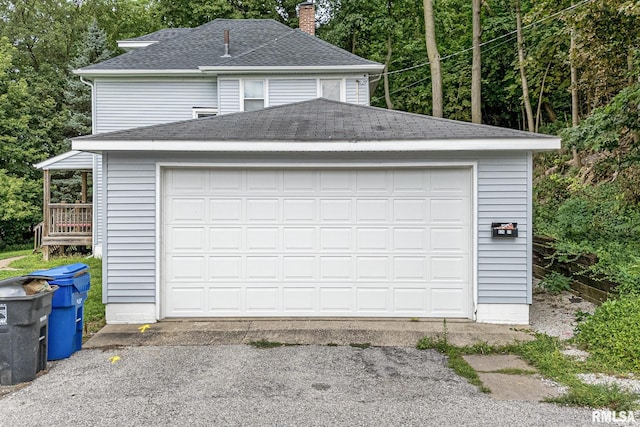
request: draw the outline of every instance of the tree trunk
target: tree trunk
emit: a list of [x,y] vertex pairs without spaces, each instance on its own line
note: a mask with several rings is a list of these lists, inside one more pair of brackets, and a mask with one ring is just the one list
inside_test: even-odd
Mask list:
[[573,126],[577,126],[579,123],[579,103],[578,94],[577,71],[575,65],[575,56],[576,42],[575,38],[574,29],[571,30],[570,49],[569,55],[570,59],[570,72],[571,94],[572,125]]
[[392,54],[392,41],[391,36],[389,33],[387,43],[387,54],[386,58],[384,71],[383,75],[384,91],[384,95],[386,103],[387,109],[392,110],[395,108],[391,100],[390,95],[389,86],[388,69],[390,62]]
[[443,95],[440,56],[438,51],[435,30],[433,7],[432,0],[423,0],[425,25],[425,38],[428,57],[430,65],[431,78],[432,82],[432,115],[435,117],[443,117]]
[[481,52],[480,48],[482,31],[480,15],[481,13],[481,0],[472,0],[472,18],[473,36],[472,49],[473,53],[472,66],[471,99],[471,114],[473,123],[482,123],[481,102]]
[[546,79],[551,66],[551,62],[550,61],[544,73],[543,77],[540,90],[537,108],[535,128],[535,133],[538,133],[540,123],[541,119],[541,113],[542,101],[545,85]]
[[516,0],[515,4],[516,10],[516,22],[517,26],[516,28],[518,51],[518,59],[521,79],[523,99],[527,122],[528,131],[533,132],[535,131],[533,114],[529,95],[529,91],[524,66],[524,43],[522,33],[522,23],[520,5],[520,1]]
[[543,108],[544,108],[548,118],[551,123],[555,123],[557,120],[557,115],[553,108],[549,103],[550,102],[543,102]]

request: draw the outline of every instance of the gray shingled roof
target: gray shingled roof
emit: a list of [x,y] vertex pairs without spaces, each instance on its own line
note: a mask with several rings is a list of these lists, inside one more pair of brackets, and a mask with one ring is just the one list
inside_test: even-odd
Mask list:
[[548,136],[510,129],[437,118],[429,116],[338,102],[320,98],[313,100],[273,107],[251,112],[244,112],[151,126],[76,138],[74,140],[177,141],[227,142],[231,141],[274,142],[342,142],[434,140],[477,139],[549,138]]
[[[242,20],[217,19],[187,32],[178,31],[175,36],[143,48],[136,49],[106,61],[80,69],[80,73],[85,72],[105,70],[197,70],[199,66],[341,66],[368,65],[382,65],[359,57],[300,30],[290,28],[273,20],[246,19]],[[224,29],[230,29],[230,57],[224,57]]]
[[122,40],[121,41],[131,42],[138,41],[164,41],[172,39],[186,34],[194,30],[191,28],[166,28],[141,36],[133,38]]

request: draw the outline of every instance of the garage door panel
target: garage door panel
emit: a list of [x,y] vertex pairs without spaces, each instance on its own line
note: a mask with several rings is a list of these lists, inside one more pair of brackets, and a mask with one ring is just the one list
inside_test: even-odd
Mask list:
[[426,190],[428,187],[428,174],[423,170],[409,169],[407,170],[395,170],[393,174],[394,180],[394,184],[393,188],[395,193],[412,193],[425,194]]
[[226,281],[233,280],[238,281],[242,280],[242,276],[243,260],[241,256],[214,256],[209,258],[209,278],[213,281]]
[[246,308],[247,312],[271,312],[275,313],[278,312],[278,299],[279,291],[277,287],[254,287],[250,286],[246,288]]
[[448,288],[431,287],[428,299],[429,303],[428,311],[432,317],[460,317],[465,316],[468,310],[468,298],[464,298],[468,291],[466,288]]
[[422,199],[395,199],[393,202],[393,210],[394,214],[393,221],[395,223],[403,223],[426,224],[428,220],[426,205],[426,200]]
[[353,173],[346,170],[322,170],[319,172],[320,178],[320,193],[352,193],[352,189]]
[[242,248],[242,241],[243,229],[239,227],[218,227],[216,228],[210,228],[209,234],[210,236],[210,248],[214,251],[240,251]]
[[398,313],[423,313],[427,315],[427,288],[423,286],[418,288],[407,288],[397,287],[393,289],[394,307],[394,311]]
[[344,251],[351,251],[353,238],[352,237],[353,229],[344,227],[339,228],[337,227],[324,227],[320,229],[320,248],[321,252]]
[[430,256],[430,281],[467,282],[468,280],[469,273],[467,265],[469,264],[468,260],[468,256]]
[[352,274],[353,264],[352,257],[348,256],[320,256],[320,280],[323,281],[348,280],[353,280]]
[[172,228],[168,234],[168,239],[167,244],[171,247],[173,252],[188,251],[193,252],[195,251],[202,252],[206,250],[206,244],[205,240],[206,234],[206,227],[183,227],[177,226]]
[[321,287],[319,291],[319,311],[326,313],[348,313],[352,312],[352,287]]
[[427,230],[423,227],[395,227],[393,231],[394,239],[394,244],[393,248],[394,252],[400,252],[413,251],[424,252],[426,249],[426,242]]
[[182,281],[191,281],[194,279],[202,281],[205,276],[205,256],[187,256],[169,255],[168,258],[169,262],[167,272],[170,280],[175,282]]
[[312,281],[317,280],[315,273],[317,260],[316,257],[308,256],[310,257],[283,256],[283,281]]
[[238,194],[242,189],[242,179],[243,173],[238,170],[209,170],[209,187],[212,191],[224,193]]
[[272,252],[279,251],[280,245],[279,246],[280,229],[277,227],[259,227],[254,228],[246,228],[246,251],[258,251],[262,252],[265,251]]
[[388,282],[390,279],[390,274],[389,257],[371,257],[361,256],[357,258],[357,281],[381,281]]
[[314,228],[288,227],[283,227],[283,252],[315,252],[317,249],[315,244],[316,240],[316,234],[317,230]]
[[316,311],[316,307],[315,303],[317,300],[317,292],[315,287],[285,287],[283,290],[283,309],[285,313],[298,312],[302,312],[312,314]]
[[320,202],[320,223],[343,222],[351,222],[352,218],[352,200],[348,199],[322,199]]
[[162,229],[163,239],[163,312],[166,317],[244,316],[437,316],[470,317],[471,221],[471,169],[416,169],[331,169],[311,170],[173,169],[164,172]]
[[357,242],[356,246],[358,251],[371,252],[369,251],[380,252],[385,252],[389,250],[390,243],[389,234],[389,228],[358,228],[356,231]]
[[242,295],[243,291],[237,287],[217,287],[209,289],[209,310],[214,313],[219,312],[223,312],[229,314],[241,314],[243,310],[242,307]]
[[171,308],[173,312],[186,314],[191,313],[199,313],[203,312],[204,304],[204,291],[202,287],[185,287],[181,288],[173,288],[171,294]]
[[244,174],[246,181],[246,194],[250,195],[253,193],[277,193],[280,187],[279,184],[281,174],[276,170],[255,170],[248,174]]
[[231,222],[238,223],[242,221],[242,199],[210,199],[209,220],[211,222],[216,222],[227,223]]
[[389,295],[389,289],[383,288],[379,288],[359,287],[355,290],[356,296],[356,310],[363,313],[380,314],[389,312],[391,309],[391,299]]
[[284,174],[283,175],[283,191],[286,193],[306,193],[307,196],[311,192],[315,192],[316,188],[316,173],[312,171],[292,170]]
[[246,202],[246,222],[260,222],[273,223],[279,221],[279,199],[248,199]]
[[312,223],[315,221],[316,205],[316,200],[312,199],[283,199],[283,220],[287,223],[295,222]]
[[246,256],[245,273],[245,277],[247,281],[261,281],[268,280],[275,281],[279,279],[278,271],[279,261],[278,257],[258,256]]

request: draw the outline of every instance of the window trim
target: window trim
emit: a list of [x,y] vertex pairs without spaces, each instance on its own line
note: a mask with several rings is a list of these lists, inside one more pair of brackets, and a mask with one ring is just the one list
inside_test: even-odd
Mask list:
[[318,98],[322,97],[322,81],[327,80],[338,80],[340,83],[340,102],[346,102],[346,78],[334,77],[322,77],[317,79],[317,96]]
[[[209,116],[213,116],[218,115],[218,108],[208,107],[193,107],[192,110],[192,118],[195,119]],[[201,117],[200,114],[204,114]]]
[[[245,78],[247,79],[242,79],[241,84],[240,102],[241,112],[245,112],[245,100],[263,100],[263,108],[267,108],[269,106],[268,99],[268,79],[261,79]],[[245,84],[249,81],[256,81],[262,82],[263,86],[263,98],[245,98]]]

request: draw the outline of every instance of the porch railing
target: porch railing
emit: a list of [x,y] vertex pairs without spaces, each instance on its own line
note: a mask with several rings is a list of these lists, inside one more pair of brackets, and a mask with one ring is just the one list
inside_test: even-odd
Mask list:
[[57,203],[53,204],[49,204],[48,232],[48,236],[91,236],[92,232],[92,204],[80,203],[71,204],[67,203]]
[[42,241],[44,225],[44,222],[40,222],[40,223],[33,227],[34,235],[34,253],[38,251],[42,245]]

